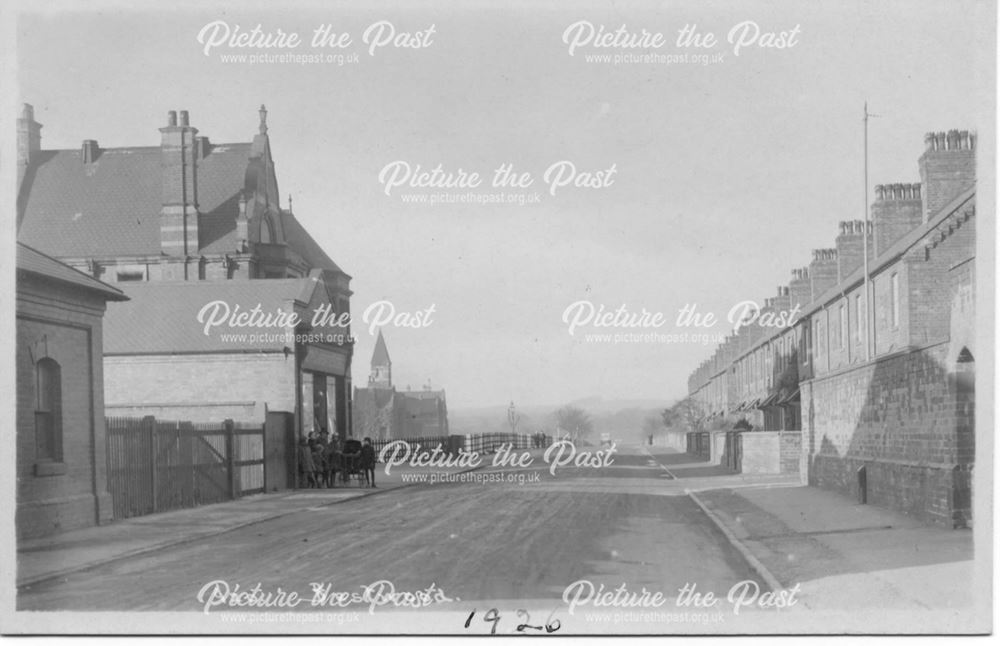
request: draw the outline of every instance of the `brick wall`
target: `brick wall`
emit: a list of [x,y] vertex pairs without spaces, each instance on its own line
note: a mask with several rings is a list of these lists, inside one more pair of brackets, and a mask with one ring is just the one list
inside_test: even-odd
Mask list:
[[[873,346],[875,355],[883,355],[897,351],[909,345],[909,318],[906,314],[909,306],[909,265],[905,263],[894,263],[872,277],[874,319],[874,328],[875,332]],[[893,324],[892,313],[894,305],[892,290],[893,275],[897,275],[898,287],[898,300],[895,306],[898,311],[897,322]]]
[[967,480],[972,458],[970,451],[959,452],[959,446],[969,446],[972,431],[971,408],[959,400],[954,373],[947,365],[948,346],[944,344],[920,350],[901,352],[849,370],[803,384],[802,395],[805,453],[809,467],[809,484],[829,488],[854,497],[859,495],[858,468],[867,469],[867,502],[904,511],[922,519],[949,526],[954,523],[956,490],[968,489]]
[[747,474],[798,474],[801,451],[801,432],[787,431],[755,431],[738,434],[741,443],[742,459],[741,472]]
[[[910,306],[907,312],[907,324],[910,343],[916,345],[926,345],[940,342],[950,337],[950,326],[954,304],[952,296],[957,286],[951,270],[975,256],[976,218],[971,216],[966,220],[963,214],[975,208],[973,203],[959,209],[960,217],[949,219],[948,224],[940,226],[926,238],[937,244],[929,249],[922,245],[909,252],[904,259],[908,278],[905,297]],[[966,263],[967,268],[973,263]]]
[[742,444],[742,474],[775,474],[780,472],[780,448],[778,432],[749,432],[740,434],[740,440]]
[[228,418],[238,422],[259,422],[264,419],[264,410],[295,412],[295,359],[282,353],[255,354],[215,354],[151,356],[107,356],[104,361],[106,404],[109,414],[153,415],[167,419],[182,419],[194,422],[214,422]]
[[[16,530],[18,538],[36,537],[64,530],[89,526],[110,520],[112,507],[106,490],[103,399],[99,385],[102,379],[101,365],[103,300],[73,289],[59,288],[22,278],[17,285],[16,370],[17,398],[16,409],[16,465],[17,491]],[[36,385],[35,364],[44,356],[60,364],[62,458],[53,462],[39,460],[36,451],[35,418]]]

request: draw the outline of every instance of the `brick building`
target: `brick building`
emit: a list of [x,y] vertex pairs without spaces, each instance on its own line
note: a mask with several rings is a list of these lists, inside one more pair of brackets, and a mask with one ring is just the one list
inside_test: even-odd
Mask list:
[[[351,426],[351,360],[353,347],[349,327],[328,324],[350,312],[350,277],[336,265],[296,219],[291,207],[281,208],[264,106],[260,107],[257,131],[249,142],[214,143],[191,125],[187,111],[169,112],[157,145],[105,149],[89,138],[76,150],[42,150],[40,131],[31,106],[25,105],[18,121],[18,238],[87,274],[116,285],[132,299],[109,308],[105,329],[105,388],[109,412],[194,421],[264,421],[265,410],[291,413],[300,434],[322,426],[345,436]],[[226,323],[206,329],[198,316],[213,303],[233,313]],[[253,317],[254,307],[267,322],[239,326],[238,313]],[[279,319],[296,312],[302,321],[287,326]],[[323,310],[328,320],[314,323],[314,312]]]
[[59,531],[94,525],[111,518],[111,501],[106,489],[105,468],[102,349],[102,319],[107,302],[127,299],[120,291],[24,245],[18,243],[16,255],[17,280],[16,291],[16,471],[17,487],[16,530],[18,538],[36,537]]
[[373,353],[369,380],[367,388],[356,388],[354,396],[355,412],[355,423],[354,432],[357,437],[370,437],[374,439],[402,439],[424,437],[449,435],[445,390],[435,390],[428,384],[418,391],[409,390],[397,391],[392,382],[392,364],[381,329]]
[[[921,183],[876,185],[868,227],[863,221],[841,222],[835,248],[814,250],[811,265],[793,271],[791,282],[763,307],[798,311],[794,326],[775,329],[747,326],[730,336],[689,378],[689,394],[704,415],[718,420],[721,427],[743,416],[761,430],[802,430],[802,466],[810,483],[914,514],[923,519],[954,527],[971,523],[971,471],[974,463],[975,253],[975,134],[953,131],[926,135],[926,149],[918,163]],[[863,267],[866,242],[869,256],[867,281]]]

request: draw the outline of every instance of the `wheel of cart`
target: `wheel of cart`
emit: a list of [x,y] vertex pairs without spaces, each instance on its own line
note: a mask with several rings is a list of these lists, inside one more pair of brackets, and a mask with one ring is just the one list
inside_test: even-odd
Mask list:
[[362,486],[365,482],[365,476],[361,467],[361,458],[359,453],[354,454],[343,454],[341,461],[341,478],[344,483],[349,485],[352,481],[357,482],[358,486]]

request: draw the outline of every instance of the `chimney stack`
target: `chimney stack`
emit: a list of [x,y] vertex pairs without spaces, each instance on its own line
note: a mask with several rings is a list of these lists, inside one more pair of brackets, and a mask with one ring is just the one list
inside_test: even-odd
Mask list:
[[929,133],[925,134],[925,151],[919,160],[920,175],[924,190],[922,221],[925,222],[958,195],[975,184],[975,153],[977,136],[975,132],[952,130],[948,132]]
[[904,184],[896,183],[875,186],[876,199],[871,208],[871,216],[874,226],[874,252],[876,257],[884,253],[890,246],[923,222],[921,194],[921,184]]
[[[838,261],[838,282],[842,281],[864,263],[864,235],[866,223],[862,220],[854,221],[843,221],[839,223],[840,231],[835,241]],[[869,225],[868,246],[869,259],[874,258],[873,247],[873,240],[871,234],[871,229]]]
[[[161,251],[168,256],[186,258],[196,255],[199,249],[198,220],[196,137],[198,130],[189,125],[188,111],[181,111],[179,123],[177,113],[170,110],[166,126],[159,129],[161,133],[161,155],[162,201],[160,220],[161,238]],[[172,276],[176,279],[187,279],[186,262],[184,262],[184,276]]]
[[837,272],[838,262],[836,249],[814,249],[813,254],[813,259],[809,266],[809,277],[811,285],[811,302],[817,299],[828,290],[837,284],[838,278]]
[[96,140],[88,140],[83,140],[81,151],[81,159],[84,164],[89,164],[95,162],[100,153],[100,149]]
[[777,294],[772,300],[774,311],[779,313],[790,311],[792,308],[790,293],[789,288],[785,286],[778,286],[777,290]]
[[811,285],[808,268],[792,269],[792,279],[788,286],[791,308],[797,306],[803,309],[812,302]]
[[209,140],[207,136],[197,136],[195,139],[195,156],[198,161],[202,160],[207,157],[211,149]]
[[32,104],[23,103],[21,114],[17,121],[17,150],[18,172],[18,187],[23,177],[27,166],[34,160],[41,148],[40,142],[41,138],[40,131],[43,125],[34,121],[34,112]]

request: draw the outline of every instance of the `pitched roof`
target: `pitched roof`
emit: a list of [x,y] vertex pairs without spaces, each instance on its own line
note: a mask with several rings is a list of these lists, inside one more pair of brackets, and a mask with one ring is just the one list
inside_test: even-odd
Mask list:
[[[99,258],[161,254],[159,215],[162,203],[161,148],[155,146],[104,149],[90,164],[83,164],[80,150],[41,151],[27,170],[21,189],[18,239],[28,244],[42,248],[54,256]],[[222,252],[235,250],[235,220],[238,213],[238,198],[243,186],[251,148],[249,143],[213,145],[211,151],[198,165],[199,230],[204,252]]]
[[405,397],[403,401],[406,412],[412,416],[435,415],[439,414],[439,404],[440,400],[436,399],[417,399]]
[[18,241],[16,249],[16,264],[18,276],[25,274],[31,274],[48,279],[70,284],[99,293],[104,296],[105,300],[116,301],[123,301],[129,298],[119,290],[88,275],[58,261]]
[[[161,147],[153,146],[101,149],[95,161],[83,164],[81,150],[41,150],[26,170],[18,199],[18,239],[58,257],[91,258],[99,259],[138,256],[157,256],[161,254],[159,214],[162,206]],[[251,143],[211,144],[210,151],[197,165],[200,254],[229,253],[237,249],[236,220],[239,210],[239,197],[245,186],[253,155],[260,154]],[[287,244],[313,268],[341,271],[292,214],[283,212],[281,219]]]
[[282,212],[282,221],[287,244],[304,258],[311,267],[325,269],[340,272],[342,271],[303,227],[293,214],[286,212]]
[[404,395],[409,398],[416,399],[438,399],[445,400],[445,390],[410,390],[401,392]]
[[354,408],[358,411],[364,410],[369,406],[377,409],[381,409],[393,403],[395,394],[395,390],[390,388],[376,388],[369,387],[365,388],[357,388],[355,392]]
[[371,366],[391,365],[391,361],[389,357],[385,341],[381,329],[380,329],[371,361]]
[[[274,315],[279,312],[289,313],[301,309],[308,304],[313,291],[321,283],[313,278],[289,279],[123,283],[121,288],[130,300],[126,303],[109,305],[104,321],[104,348],[107,355],[134,354],[174,354],[216,352],[250,352],[279,351],[294,344],[283,336],[287,329],[276,325],[264,327],[232,327],[227,324],[212,327],[205,333],[205,323],[198,321],[199,312],[213,301],[222,301],[226,306],[219,305],[219,311],[248,312],[258,307],[263,315]],[[206,322],[213,315],[209,310],[202,319]],[[308,320],[308,314],[301,314],[301,318]]]

